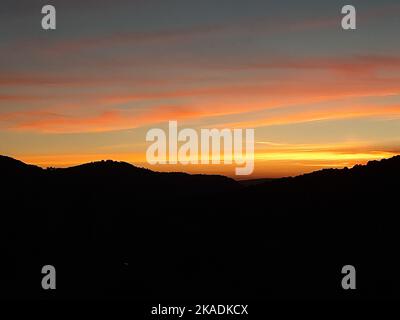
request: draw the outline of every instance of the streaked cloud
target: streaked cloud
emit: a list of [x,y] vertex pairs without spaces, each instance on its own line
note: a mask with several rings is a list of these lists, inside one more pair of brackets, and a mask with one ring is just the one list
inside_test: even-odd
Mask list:
[[[2,9],[0,25],[4,31],[0,45],[0,135],[3,139],[0,152],[16,156],[28,162],[46,165],[68,165],[107,158],[143,164],[145,150],[144,133],[149,127],[162,126],[169,120],[178,120],[181,126],[201,127],[255,127],[258,133],[256,176],[279,176],[304,172],[326,167],[337,167],[389,156],[399,152],[400,122],[400,47],[397,40],[399,3],[384,0],[378,3],[367,0],[357,2],[359,27],[356,32],[343,32],[340,28],[340,9],[335,2],[324,3],[289,1],[272,2],[264,1],[235,2],[195,1],[132,1],[61,3],[57,33],[44,33],[36,29],[39,1],[25,1],[27,11],[7,0]],[[158,169],[231,174],[226,167],[191,167],[159,167]],[[48,145],[56,146],[56,151],[46,151]],[[15,14],[19,19],[10,20]]]

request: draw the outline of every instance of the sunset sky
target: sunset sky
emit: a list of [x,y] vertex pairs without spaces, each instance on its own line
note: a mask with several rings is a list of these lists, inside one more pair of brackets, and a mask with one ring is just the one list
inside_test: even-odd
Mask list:
[[[232,167],[221,165],[197,166],[151,166],[146,163],[146,132],[151,128],[166,128],[169,120],[176,120],[181,128],[255,128],[255,170],[252,177],[276,177],[299,174],[327,167],[343,167],[400,154],[400,2],[396,0],[307,1],[225,0],[100,0],[70,1],[2,0],[0,12],[0,154],[11,156],[32,164],[61,167],[102,159],[120,160],[157,170],[233,174]],[[41,28],[41,7],[50,3],[57,8],[57,30],[47,32]],[[344,31],[341,27],[341,7],[348,3],[357,8],[357,31]]]

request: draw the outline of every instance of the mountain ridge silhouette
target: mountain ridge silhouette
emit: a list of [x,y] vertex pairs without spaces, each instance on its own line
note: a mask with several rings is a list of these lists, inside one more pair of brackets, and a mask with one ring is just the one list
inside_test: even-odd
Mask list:
[[[0,155],[0,168],[3,174],[10,172],[14,173],[14,170],[23,170],[26,172],[42,172],[46,171],[71,172],[82,174],[86,171],[94,171],[98,170],[100,174],[109,171],[116,173],[124,170],[143,175],[159,174],[157,175],[171,176],[213,177],[225,178],[233,182],[234,179],[221,175],[215,174],[192,174],[181,172],[158,172],[145,168],[139,167],[127,162],[110,160],[103,160],[86,163],[64,168],[54,168],[52,167],[45,169],[35,165],[25,163],[21,161],[11,157]],[[258,187],[264,185],[268,185],[277,181],[288,181],[327,177],[335,175],[340,176],[365,173],[369,170],[378,173],[388,173],[392,174],[400,172],[400,155],[389,158],[378,160],[374,160],[368,161],[365,165],[357,164],[350,168],[330,168],[318,170],[308,173],[302,174],[292,177],[286,177],[270,179],[266,178],[256,179]],[[389,172],[389,169],[394,171]],[[249,184],[253,187],[255,185]]]
[[104,178],[104,183],[112,182],[114,183],[129,184],[133,182],[140,183],[153,187],[162,186],[180,186],[185,188],[181,192],[194,192],[195,188],[197,192],[208,191],[218,191],[219,186],[222,190],[236,189],[242,186],[233,179],[220,175],[192,174],[177,172],[158,172],[135,166],[129,163],[110,160],[104,160],[87,163],[82,164],[65,168],[52,168],[43,169],[37,166],[28,164],[10,157],[0,156],[0,174],[9,178],[13,178],[13,174],[18,173],[16,177],[25,175],[25,178],[38,179],[64,179],[65,181],[78,180],[80,182],[90,183],[90,178],[94,184],[98,184]]
[[[396,253],[400,244],[398,197],[400,174],[400,156],[346,169],[326,169],[295,177],[268,180],[246,186],[235,180],[222,176],[154,172],[125,163],[103,161],[62,169],[42,169],[8,157],[0,157],[1,184],[0,245],[1,258],[0,273],[4,275],[0,295],[17,298],[41,299],[100,298],[157,299],[237,299],[343,299],[400,298],[400,263]],[[53,293],[41,289],[41,268],[48,263],[57,268],[57,290]],[[342,266],[354,265],[357,271],[357,291],[345,291],[341,288]]]

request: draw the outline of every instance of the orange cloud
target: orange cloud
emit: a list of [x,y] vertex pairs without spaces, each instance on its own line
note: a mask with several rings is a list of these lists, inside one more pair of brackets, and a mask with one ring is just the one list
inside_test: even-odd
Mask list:
[[44,97],[32,95],[9,95],[5,94],[7,95],[0,95],[0,103],[7,102],[32,102],[39,101],[44,98]]
[[268,62],[255,63],[242,66],[238,65],[238,68],[265,69],[263,68],[272,69],[305,69],[310,70],[323,69],[341,73],[352,73],[360,75],[368,74],[381,69],[391,70],[400,68],[400,56],[378,55],[355,55],[350,57],[312,57],[294,58],[290,57],[269,59]]
[[[134,92],[119,88],[117,92],[107,93],[88,91],[56,92],[45,96],[28,94],[0,95],[0,104],[6,107],[8,103],[42,103],[39,111],[0,112],[0,127],[4,129],[46,132],[94,132],[127,129],[170,120],[197,120],[201,118],[221,117],[220,123],[228,123],[222,116],[246,114],[240,122],[231,124],[235,126],[257,126],[329,119],[374,116],[399,116],[399,105],[360,105],[353,102],[352,98],[369,97],[382,97],[400,94],[400,79],[386,78],[370,74],[374,71],[400,69],[400,58],[391,56],[365,56],[346,59],[334,58],[303,59],[293,60],[287,58],[268,63],[264,67],[294,69],[296,76],[286,72],[274,79],[260,79],[255,85],[250,79],[239,84],[228,84],[224,83],[216,85],[206,84],[187,86],[174,89],[162,89],[144,90],[139,88]],[[0,77],[0,81],[18,86],[34,83],[51,83],[52,77],[38,77],[28,76]],[[341,73],[351,72],[343,76],[334,77],[318,74],[297,72],[303,69],[321,68]],[[350,102],[344,107],[327,106],[326,102],[333,102],[346,99]],[[274,109],[273,115],[254,114],[252,120],[248,113]],[[71,84],[75,79],[79,83],[85,83],[85,78],[78,79],[65,77],[58,80]],[[146,102],[147,108],[135,108],[137,102]],[[118,109],[118,104],[131,104],[131,108]],[[177,105],[169,104],[169,99],[180,101]],[[318,107],[306,105],[320,103]]]
[[292,110],[290,114],[272,116],[257,117],[257,119],[249,121],[242,121],[234,123],[225,123],[221,126],[236,127],[243,127],[252,128],[275,125],[282,125],[305,122],[326,120],[345,119],[368,117],[381,117],[400,118],[400,105],[375,106],[369,105],[360,105],[356,106],[347,106],[339,108],[335,107],[324,110],[314,109],[302,109]]
[[96,132],[118,130],[138,127],[154,123],[163,122],[172,119],[180,120],[200,116],[200,112],[184,108],[169,106],[155,107],[150,112],[141,112],[133,113],[128,111],[112,110],[103,111],[98,114],[90,116],[69,116],[41,111],[25,112],[19,112],[7,114],[0,117],[0,121],[4,121],[13,122],[13,125],[9,125],[9,129],[20,131],[32,131],[54,133]]

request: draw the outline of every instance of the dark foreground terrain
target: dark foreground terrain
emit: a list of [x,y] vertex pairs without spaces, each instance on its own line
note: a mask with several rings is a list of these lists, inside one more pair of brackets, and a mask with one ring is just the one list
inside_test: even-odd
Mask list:
[[[274,298],[319,299],[400,298],[399,232],[400,156],[344,170],[324,170],[298,177],[273,180],[258,184],[246,186],[226,177],[154,172],[124,163],[105,161],[64,169],[43,169],[6,157],[0,157],[1,205],[0,223],[1,277],[0,295],[4,298],[110,298],[157,299],[266,299]],[[57,290],[48,292],[41,289],[41,267],[46,264],[55,265],[57,272]],[[357,272],[357,291],[346,291],[341,288],[342,266],[355,265]]]

